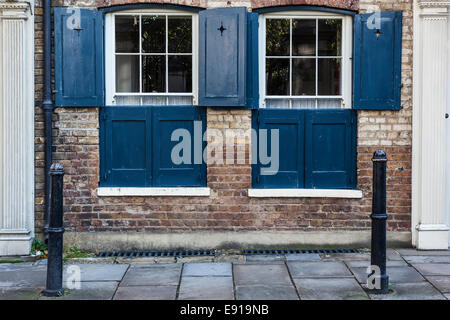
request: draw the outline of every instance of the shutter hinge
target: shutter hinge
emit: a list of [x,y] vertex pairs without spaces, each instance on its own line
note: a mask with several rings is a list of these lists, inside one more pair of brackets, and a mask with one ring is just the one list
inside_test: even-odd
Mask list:
[[256,184],[259,184],[260,182],[260,178],[259,173],[256,177]]
[[101,119],[101,120],[106,121],[108,117],[107,116],[106,112],[102,112]]
[[397,87],[402,88],[403,88],[403,83],[402,83]]

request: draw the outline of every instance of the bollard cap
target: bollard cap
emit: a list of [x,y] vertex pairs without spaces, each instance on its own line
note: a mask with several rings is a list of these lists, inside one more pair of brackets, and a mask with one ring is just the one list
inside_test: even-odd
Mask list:
[[64,175],[64,169],[61,163],[55,163],[51,165],[49,174],[52,175]]
[[373,155],[372,161],[384,161],[384,162],[388,161],[385,151],[381,149],[379,149],[375,151]]

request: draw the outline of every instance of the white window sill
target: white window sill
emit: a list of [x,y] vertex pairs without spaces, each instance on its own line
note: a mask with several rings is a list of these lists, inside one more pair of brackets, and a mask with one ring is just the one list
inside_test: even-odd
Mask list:
[[309,198],[353,198],[357,199],[363,197],[363,193],[361,190],[339,189],[248,189],[248,196],[258,198],[277,198],[286,197]]
[[123,188],[117,187],[101,187],[97,189],[97,195],[100,196],[210,196],[210,188],[204,187],[181,187],[159,188],[151,188],[127,187]]

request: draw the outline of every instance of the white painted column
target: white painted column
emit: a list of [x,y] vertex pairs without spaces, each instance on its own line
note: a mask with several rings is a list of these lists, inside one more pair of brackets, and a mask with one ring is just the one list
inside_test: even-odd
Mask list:
[[447,100],[448,40],[448,32],[449,14],[447,6],[450,6],[450,1],[419,1],[415,2],[414,33],[414,92],[413,115],[413,166],[412,223],[413,245],[420,249],[428,250],[448,248],[448,236],[447,215],[445,206],[446,198],[446,126],[448,122],[445,118]]
[[34,46],[33,37],[34,27],[31,13],[32,3],[15,2],[0,2],[0,255],[25,255],[30,253],[30,242],[34,233],[34,118],[34,90],[33,81],[34,77],[33,58]]

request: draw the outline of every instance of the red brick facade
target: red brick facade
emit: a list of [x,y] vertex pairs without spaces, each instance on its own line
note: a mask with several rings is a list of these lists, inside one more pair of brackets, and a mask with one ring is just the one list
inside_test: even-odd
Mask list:
[[[404,47],[402,72],[403,82],[402,101],[403,111],[362,111],[358,113],[357,186],[364,194],[362,199],[304,198],[248,198],[248,190],[251,186],[251,164],[207,165],[207,186],[211,188],[211,197],[98,197],[96,193],[99,176],[99,135],[98,108],[56,108],[54,115],[54,160],[63,164],[65,169],[65,221],[67,231],[86,232],[116,231],[159,232],[170,232],[216,230],[248,231],[257,230],[299,230],[303,231],[356,230],[366,230],[370,228],[372,164],[370,160],[374,149],[385,148],[390,160],[388,164],[388,229],[392,231],[411,231],[411,122],[412,36],[412,1],[364,1],[364,6],[356,0],[272,0],[256,1],[246,2],[253,7],[289,5],[313,5],[339,8],[364,11],[368,5],[376,4],[385,10],[404,10]],[[44,152],[43,111],[37,104],[35,128],[36,203],[36,233],[42,233],[44,200]],[[207,109],[208,128],[249,128],[251,123],[251,113],[247,110],[234,111]],[[42,2],[37,0],[35,12],[35,71],[36,101],[42,101],[43,79],[43,55]],[[188,0],[154,1],[128,0],[97,0],[98,7],[135,3],[166,3],[199,7],[226,6],[227,1]],[[233,4],[242,5],[242,1],[228,1]]]

